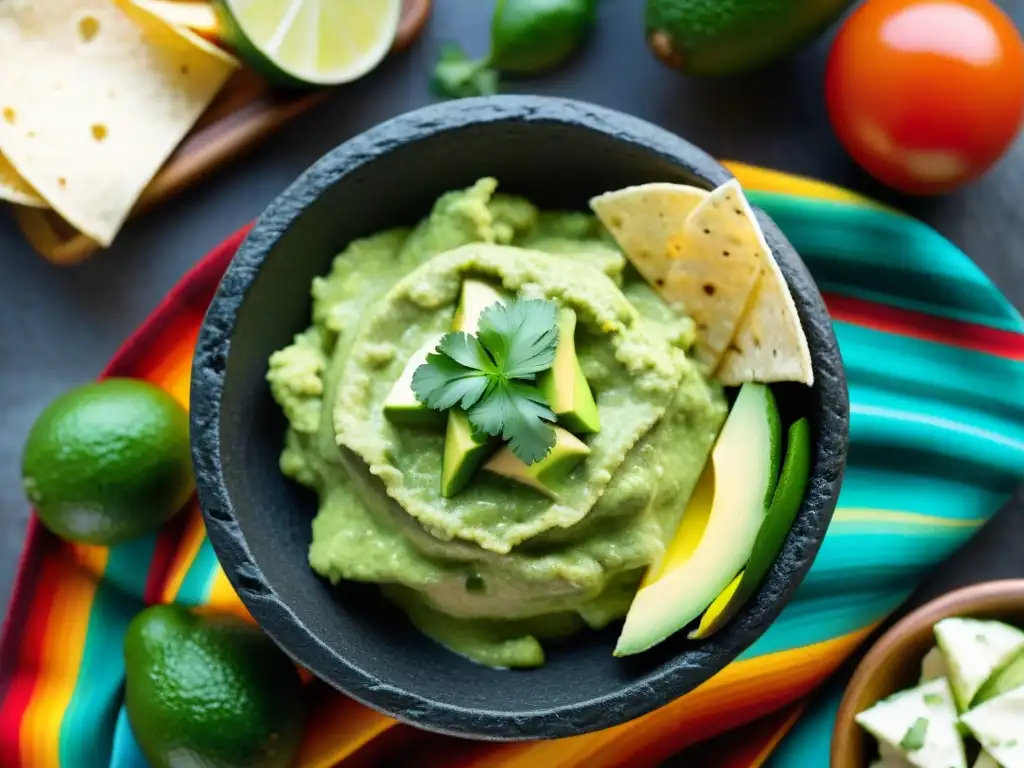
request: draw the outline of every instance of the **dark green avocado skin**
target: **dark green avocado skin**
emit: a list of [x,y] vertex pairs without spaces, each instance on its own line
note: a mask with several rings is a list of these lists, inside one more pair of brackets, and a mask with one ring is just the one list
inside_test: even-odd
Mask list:
[[703,75],[727,75],[756,68],[795,51],[820,34],[852,5],[855,0],[647,0],[645,19],[648,43],[658,58],[671,67],[690,74]]

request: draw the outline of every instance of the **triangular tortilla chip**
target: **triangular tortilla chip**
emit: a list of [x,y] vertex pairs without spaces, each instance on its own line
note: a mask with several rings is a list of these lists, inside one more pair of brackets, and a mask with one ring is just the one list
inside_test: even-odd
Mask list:
[[687,216],[710,194],[705,190],[691,186],[667,183],[652,183],[620,189],[600,195],[590,201],[591,208],[644,278],[657,288],[661,288],[668,273],[671,261],[682,244],[682,228]]
[[769,382],[793,381],[812,386],[814,379],[811,359],[807,341],[790,290],[781,271],[765,241],[751,209],[745,204],[744,209],[764,248],[764,268],[731,343],[715,373],[717,379],[728,386],[736,386],[748,381]]
[[0,200],[31,207],[46,207],[46,203],[24,180],[10,164],[3,155],[0,155]]
[[730,181],[716,189],[690,213],[683,226],[683,251],[671,265],[665,280],[663,298],[671,304],[680,304],[697,324],[696,358],[713,369],[718,364],[735,334],[768,254],[767,246],[737,182]]
[[139,8],[111,0],[8,0],[0,3],[0,83],[4,84],[0,98],[0,150],[29,185],[71,224],[103,245],[108,246],[142,191],[235,69],[230,59],[205,42],[200,48],[194,35],[181,33]]

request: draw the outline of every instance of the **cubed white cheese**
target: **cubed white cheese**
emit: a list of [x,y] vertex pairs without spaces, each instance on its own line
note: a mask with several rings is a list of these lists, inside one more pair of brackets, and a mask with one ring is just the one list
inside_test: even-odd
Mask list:
[[984,749],[1004,768],[1024,768],[1024,688],[1018,688],[988,701],[965,713],[961,718]]
[[935,646],[926,654],[922,660],[920,682],[922,683],[942,677],[949,678],[949,670],[945,656],[939,647]]
[[935,637],[946,658],[949,669],[949,679],[958,707],[962,711],[968,709],[974,696],[990,675],[1024,647],[1024,631],[997,621],[962,618],[946,618],[937,623],[934,628]]
[[877,739],[900,753],[910,764],[919,768],[967,768],[963,744],[957,729],[957,713],[950,686],[945,677],[928,682],[916,688],[896,693],[856,716],[856,721]]

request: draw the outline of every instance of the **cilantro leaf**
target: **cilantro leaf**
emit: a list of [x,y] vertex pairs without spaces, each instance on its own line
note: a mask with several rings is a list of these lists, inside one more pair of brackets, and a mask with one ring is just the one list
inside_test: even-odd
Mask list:
[[488,395],[469,410],[467,415],[471,423],[479,429],[493,436],[499,435],[508,442],[512,452],[527,465],[543,459],[555,444],[555,433],[548,423],[555,421],[555,416],[548,406],[543,394],[534,386],[514,381],[504,381],[497,384]]
[[457,406],[465,410],[472,427],[479,432],[502,437],[516,456],[529,465],[545,457],[556,441],[555,433],[549,423],[556,420],[542,392],[531,384],[537,374],[553,365],[558,338],[557,305],[545,300],[516,300],[506,305],[493,304],[481,313],[477,337],[460,331],[446,334],[435,350],[414,373],[411,385],[416,398],[433,410],[443,411]]
[[465,409],[471,407],[483,397],[491,384],[492,379],[488,372],[467,366],[444,354],[434,354],[427,355],[427,362],[416,369],[412,379],[412,389],[418,400],[434,410],[443,411],[458,405]]
[[496,364],[508,378],[533,380],[536,373],[549,369],[553,363],[558,339],[557,308],[554,303],[544,300],[520,300],[507,304],[492,304],[481,313],[477,336],[493,358]]
[[453,43],[447,43],[442,48],[431,78],[431,85],[436,94],[444,98],[460,98],[464,97],[492,95],[498,92],[498,72],[488,67],[489,59],[470,60],[461,47]]

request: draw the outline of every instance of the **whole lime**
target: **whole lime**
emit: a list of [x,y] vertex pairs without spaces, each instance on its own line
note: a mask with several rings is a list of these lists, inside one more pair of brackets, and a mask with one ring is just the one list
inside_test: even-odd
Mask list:
[[125,707],[136,739],[153,768],[283,768],[292,765],[303,735],[304,712],[301,681],[295,666],[259,629],[232,615],[201,615],[175,604],[147,607],[130,622],[125,639]]
[[110,546],[139,536],[162,525],[186,503],[195,488],[189,445],[188,412],[164,390],[141,380],[115,378],[81,386],[58,397],[42,413],[31,428],[22,456],[23,488],[43,524],[57,535],[76,542]]
[[490,65],[504,72],[522,74],[534,74],[558,65],[579,47],[593,24],[595,13],[595,0],[498,0],[492,22]]

